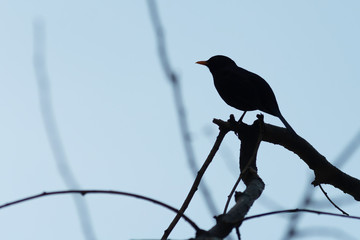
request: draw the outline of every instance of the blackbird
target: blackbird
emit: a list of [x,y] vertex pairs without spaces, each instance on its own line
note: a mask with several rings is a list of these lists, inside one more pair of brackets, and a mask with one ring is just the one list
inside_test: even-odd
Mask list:
[[270,86],[263,78],[256,74],[237,66],[235,62],[228,57],[220,55],[211,57],[208,61],[199,61],[195,63],[207,66],[213,76],[214,84],[221,98],[229,105],[244,112],[240,119],[241,122],[247,110],[248,111],[259,110],[272,115],[278,117],[291,133],[296,134],[292,128],[282,115],[280,111],[274,94]]

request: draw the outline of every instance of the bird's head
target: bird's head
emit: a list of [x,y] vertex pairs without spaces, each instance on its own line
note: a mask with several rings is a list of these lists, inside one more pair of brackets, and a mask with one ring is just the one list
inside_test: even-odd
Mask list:
[[195,63],[207,66],[212,73],[222,69],[225,68],[236,66],[236,64],[233,60],[228,57],[221,55],[217,55],[212,57],[208,60],[206,61],[199,61]]

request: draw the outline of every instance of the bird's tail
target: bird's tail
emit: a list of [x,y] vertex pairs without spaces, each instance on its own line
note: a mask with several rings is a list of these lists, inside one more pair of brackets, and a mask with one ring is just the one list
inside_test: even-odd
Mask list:
[[297,135],[296,133],[290,125],[285,119],[282,115],[281,112],[278,117],[279,117],[279,118],[285,126],[292,134]]

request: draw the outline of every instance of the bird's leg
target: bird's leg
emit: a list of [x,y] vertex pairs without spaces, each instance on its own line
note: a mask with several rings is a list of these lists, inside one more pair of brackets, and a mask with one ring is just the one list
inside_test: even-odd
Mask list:
[[242,123],[242,121],[247,111],[244,111],[238,122],[238,123]]

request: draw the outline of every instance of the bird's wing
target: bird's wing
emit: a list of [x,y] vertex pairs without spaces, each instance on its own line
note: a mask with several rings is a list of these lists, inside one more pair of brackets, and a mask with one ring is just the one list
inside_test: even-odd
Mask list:
[[280,112],[275,95],[269,84],[261,77],[258,75],[254,73],[252,73],[252,75],[251,80],[254,86],[257,90],[260,104],[259,110],[270,114],[275,116],[279,116]]

